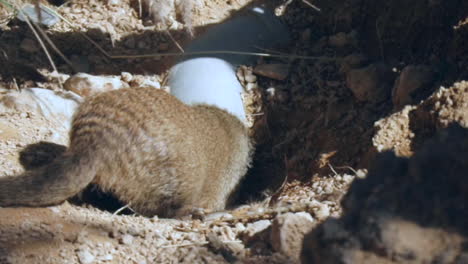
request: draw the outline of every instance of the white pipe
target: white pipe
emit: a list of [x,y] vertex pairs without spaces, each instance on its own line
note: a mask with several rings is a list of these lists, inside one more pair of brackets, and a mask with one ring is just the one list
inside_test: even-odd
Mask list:
[[169,78],[170,82],[170,92],[180,100],[185,103],[190,105],[197,104],[205,104],[214,105],[226,110],[237,117],[242,121],[246,121],[244,108],[242,103],[241,94],[243,90],[237,79],[236,74],[231,64],[219,58],[194,58],[180,63],[174,66],[171,70]]
[[[243,89],[236,77],[235,66],[242,64],[253,64],[257,57],[246,55],[218,54],[216,55],[203,55],[186,57],[180,62],[171,68],[168,81],[171,93],[185,103],[190,105],[203,103],[213,105],[226,110],[245,122],[246,118],[241,96]],[[186,47],[185,51],[210,51],[223,50],[253,52],[259,52],[258,47],[266,49],[289,43],[289,33],[287,29],[270,10],[259,7],[254,7],[241,14],[237,15],[231,19],[212,27]]]

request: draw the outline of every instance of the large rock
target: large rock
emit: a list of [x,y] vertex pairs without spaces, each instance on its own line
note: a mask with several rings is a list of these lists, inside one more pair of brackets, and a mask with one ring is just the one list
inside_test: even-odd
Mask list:
[[358,101],[375,103],[382,102],[390,96],[391,92],[390,82],[391,82],[393,78],[393,74],[388,67],[383,64],[372,64],[368,66],[361,68],[348,71],[346,75],[346,82],[347,86],[352,92],[354,96]]
[[310,232],[312,228],[315,224],[314,220],[310,214],[305,212],[300,212],[298,213],[288,213],[281,215],[277,216],[274,220],[272,224],[271,237],[271,243],[274,250],[292,258],[292,259],[299,260],[302,243],[302,239],[306,233]]

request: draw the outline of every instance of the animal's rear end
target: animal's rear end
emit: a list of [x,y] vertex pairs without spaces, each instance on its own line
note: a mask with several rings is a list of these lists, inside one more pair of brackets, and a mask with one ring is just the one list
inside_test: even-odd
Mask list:
[[234,116],[221,109],[211,106],[203,106],[189,107],[174,97],[160,90],[149,88],[135,88],[118,90],[97,95],[81,104],[74,118],[70,135],[70,146],[66,152],[50,164],[15,177],[0,178],[0,206],[42,206],[56,204],[76,194],[92,181],[96,183],[104,190],[113,192],[119,199],[141,214],[168,216],[180,215],[192,207],[205,207],[216,210],[224,208],[227,197],[245,174],[250,160],[251,149],[246,129],[242,123]]

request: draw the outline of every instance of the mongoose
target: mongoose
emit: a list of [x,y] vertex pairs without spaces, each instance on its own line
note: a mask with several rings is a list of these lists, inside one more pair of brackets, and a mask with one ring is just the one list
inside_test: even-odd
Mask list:
[[240,120],[224,110],[210,105],[201,105],[188,106],[166,92],[153,88],[130,88],[101,93],[88,99],[80,105],[73,118],[69,146],[67,150],[48,164],[17,176],[8,176],[0,178],[0,206],[46,206],[60,203],[83,190],[89,183],[95,183],[105,191],[109,191],[137,212],[146,216],[157,215],[167,217],[176,217],[185,215],[195,208],[218,210],[224,209],[228,197],[245,174],[250,163],[252,148],[246,127]]

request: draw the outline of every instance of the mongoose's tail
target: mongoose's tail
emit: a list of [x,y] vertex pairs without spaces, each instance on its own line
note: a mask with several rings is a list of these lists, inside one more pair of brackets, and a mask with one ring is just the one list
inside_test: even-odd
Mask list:
[[49,164],[33,170],[24,172],[23,175],[0,177],[0,207],[15,206],[45,206],[57,204],[76,194],[86,187],[95,178],[98,162],[90,156],[83,153],[77,154],[65,152]]

